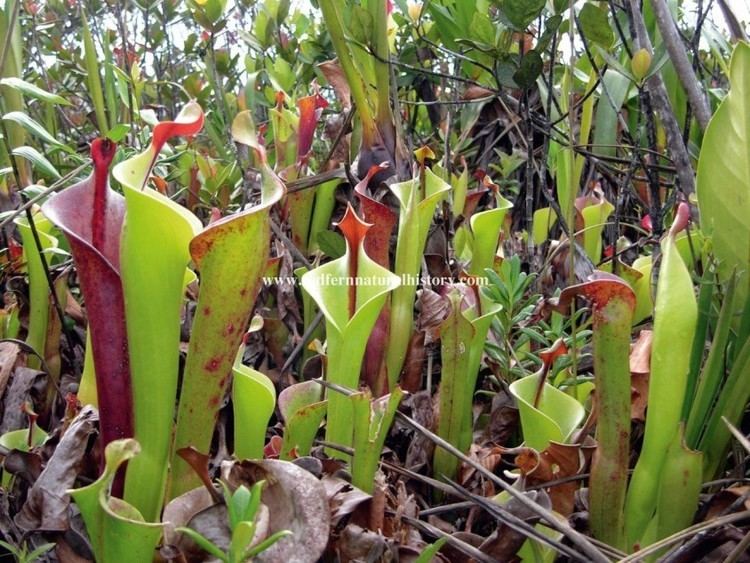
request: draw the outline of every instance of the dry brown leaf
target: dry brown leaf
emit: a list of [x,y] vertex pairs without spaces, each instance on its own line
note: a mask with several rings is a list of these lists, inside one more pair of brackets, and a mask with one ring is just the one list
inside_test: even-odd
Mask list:
[[[738,486],[725,489],[715,494],[709,503],[709,507],[703,520],[707,521],[719,515],[727,509],[727,508],[741,497],[750,493],[750,486]],[[744,500],[743,505],[746,510],[750,510],[750,494]]]
[[15,521],[19,527],[29,530],[63,531],[68,529],[70,497],[66,492],[74,486],[80,463],[85,454],[89,438],[96,430],[98,414],[92,406],[85,406],[72,422],[56,447],[52,456],[37,480],[29,491],[27,499]]
[[21,351],[19,345],[12,342],[0,342],[0,397],[4,392],[11,374],[17,363]]
[[650,365],[651,345],[653,333],[651,330],[642,330],[638,338],[632,347],[630,355],[631,389],[631,419],[636,420],[644,421],[648,398],[648,386],[650,374]]
[[283,538],[255,558],[257,562],[297,561],[301,563],[317,561],[327,546],[330,529],[330,516],[325,486],[315,476],[295,464],[279,460],[263,460],[251,461],[247,460],[239,462],[226,462],[222,464],[222,474],[225,481],[233,488],[243,484],[249,486],[261,479],[266,480],[266,485],[263,490],[262,503],[268,507],[270,516],[269,525],[269,533],[285,530],[292,531],[291,535]]
[[348,82],[337,60],[331,60],[319,64],[318,67],[321,71],[328,82],[334,90],[336,97],[345,109],[351,108],[351,95]]
[[[549,447],[539,454],[531,448],[523,448],[521,452],[516,458],[515,462],[525,477],[529,486],[539,485],[552,481],[578,475],[584,472],[589,462],[593,449],[592,445],[562,444],[552,442]],[[566,517],[573,513],[575,502],[575,493],[580,487],[581,481],[575,480],[547,488],[554,509],[561,514]]]

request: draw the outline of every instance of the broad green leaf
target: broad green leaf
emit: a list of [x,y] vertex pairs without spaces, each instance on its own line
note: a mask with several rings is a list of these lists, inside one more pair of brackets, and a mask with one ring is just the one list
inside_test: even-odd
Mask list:
[[616,148],[618,113],[626,98],[632,82],[629,78],[614,70],[608,69],[603,76],[602,83],[609,97],[602,91],[598,101],[595,115],[592,152],[598,155],[607,156],[615,156]]
[[730,65],[730,91],[713,116],[704,135],[698,165],[696,184],[702,231],[712,239],[713,254],[717,257],[719,274],[722,280],[727,280],[736,266],[741,276],[739,280],[737,305],[741,308],[748,296],[750,245],[750,108],[747,101],[750,97],[750,44],[739,42],[735,48]]
[[232,396],[234,419],[234,455],[239,459],[255,459],[262,458],[267,426],[275,407],[276,401],[276,394],[274,386],[270,379],[264,374],[241,363],[241,354],[245,347],[241,347],[236,361],[232,370],[233,376]]
[[546,3],[546,0],[504,0],[500,8],[502,13],[505,17],[517,30],[522,31],[540,15]]
[[[305,273],[301,278],[302,287],[311,296],[325,316],[327,341],[327,364],[326,377],[328,381],[350,388],[357,388],[363,355],[368,338],[388,294],[399,285],[401,279],[372,260],[365,252],[363,243],[367,226],[356,217],[351,205],[340,225],[347,239],[347,250],[344,256]],[[326,431],[326,441],[347,446],[351,444],[352,437],[351,416],[351,404],[346,396],[332,391],[328,396],[328,419]],[[341,452],[330,452],[341,458]]]
[[146,523],[136,508],[122,500],[109,496],[109,490],[119,466],[138,455],[140,448],[134,439],[124,439],[111,442],[105,449],[105,467],[101,476],[93,483],[85,487],[69,491],[82,514],[93,552],[98,563],[118,563],[124,561],[151,561],[155,554],[155,549],[162,532],[162,523]]
[[583,33],[588,41],[597,43],[606,49],[611,46],[614,40],[614,31],[610,25],[608,16],[609,10],[604,6],[600,6],[591,2],[587,2],[580,11],[578,15],[580,23]]
[[518,70],[514,73],[513,78],[517,85],[523,89],[531,88],[535,83],[537,78],[541,73],[543,69],[543,62],[539,53],[535,50],[529,50],[522,58]]
[[390,320],[390,327],[386,352],[386,366],[389,385],[392,389],[396,384],[403,366],[413,326],[413,310],[418,276],[421,266],[421,261],[429,230],[437,204],[445,198],[451,189],[449,185],[429,169],[424,169],[424,194],[421,190],[419,178],[391,185],[391,190],[400,202],[399,226],[395,260],[395,273],[401,277],[402,283],[394,292],[391,299]]
[[472,255],[469,273],[475,276],[482,276],[487,268],[493,269],[496,254],[503,225],[507,211],[513,207],[512,203],[498,194],[496,198],[498,204],[496,208],[476,213],[471,217],[470,222],[473,239]]
[[539,381],[535,373],[513,382],[510,386],[510,391],[517,401],[525,445],[540,452],[547,448],[551,441],[565,443],[582,422],[585,416],[585,411],[582,405],[575,399],[549,384],[545,382],[537,408],[533,404]]
[[164,195],[146,185],[160,150],[169,138],[176,135],[197,133],[203,123],[203,112],[196,103],[190,102],[173,122],[163,122],[155,127],[152,142],[145,151],[115,166],[113,173],[122,186],[127,208],[121,244],[121,263],[133,392],[135,436],[142,448],[141,454],[128,465],[124,498],[151,520],[157,520],[162,508],[176,400],[180,334],[180,311],[183,300],[183,284],[186,266],[190,260],[189,243],[202,227],[196,216]]
[[342,257],[346,251],[346,244],[344,238],[336,232],[325,230],[327,231],[320,231],[317,235],[317,246],[323,253],[331,258],[336,259]]
[[59,95],[48,92],[32,83],[23,80],[17,77],[7,77],[0,80],[0,86],[5,86],[18,91],[27,96],[52,104],[67,105],[72,105],[69,101]]
[[662,243],[662,259],[656,295],[648,397],[649,410],[645,429],[643,446],[629,486],[626,503],[626,539],[629,546],[640,540],[656,509],[658,485],[667,450],[677,432],[681,416],[689,368],[690,353],[697,320],[697,305],[690,274],[675,245],[674,235],[670,233]]
[[[270,250],[270,208],[281,199],[285,190],[281,181],[269,167],[262,146],[252,145],[260,161],[262,185],[261,203],[212,223],[190,241],[189,248],[193,263],[200,273],[201,288],[192,327],[190,343],[184,372],[174,440],[174,451],[190,446],[208,454],[221,401],[228,389],[230,375],[237,351],[249,321],[267,266]],[[174,498],[201,484],[188,464],[177,456],[172,456],[169,497]],[[249,112],[241,112],[232,125],[233,138],[240,142],[255,135]],[[261,428],[248,428],[246,432],[256,437],[246,452],[258,455],[257,441],[262,443],[267,419]]]
[[53,136],[40,124],[25,113],[18,111],[14,111],[6,114],[1,118],[5,121],[11,121],[17,123],[30,133],[45,142],[54,146],[63,148],[67,151],[71,151],[68,147],[62,143]]
[[28,146],[21,146],[13,149],[12,154],[23,158],[31,162],[34,167],[43,174],[54,179],[60,179],[61,176],[55,167],[43,156],[35,148]]

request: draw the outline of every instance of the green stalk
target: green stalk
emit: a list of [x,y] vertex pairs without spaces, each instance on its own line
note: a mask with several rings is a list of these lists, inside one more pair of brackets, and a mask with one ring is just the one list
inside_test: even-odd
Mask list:
[[687,419],[686,441],[688,445],[694,446],[699,443],[702,431],[706,428],[707,420],[711,408],[720,392],[725,372],[727,346],[734,315],[737,274],[729,279],[711,347],[707,358],[699,377],[697,389]]
[[[28,331],[26,343],[44,358],[49,319],[50,305],[50,292],[43,261],[50,262],[51,254],[41,254],[34,239],[33,232],[26,218],[20,218],[15,221],[21,235],[25,261],[29,280],[29,299],[30,303],[29,312]],[[38,214],[34,218],[34,222],[39,238],[43,250],[57,247],[58,243],[57,239],[49,234],[54,226],[49,220]],[[40,369],[40,359],[32,354],[28,360],[28,366],[34,369]]]
[[373,401],[369,390],[351,395],[348,399],[352,403],[353,419],[353,441],[354,451],[351,468],[352,472],[352,484],[368,494],[373,493],[376,472],[385,441],[395,416],[396,409],[405,393],[397,386],[390,394],[377,399]]
[[190,212],[146,184],[163,144],[174,135],[193,135],[203,126],[203,112],[196,103],[189,103],[173,122],[162,122],[155,127],[152,142],[146,151],[116,166],[112,172],[122,186],[127,208],[121,243],[121,263],[133,396],[135,437],[143,450],[127,467],[124,499],[135,506],[148,521],[158,521],[161,512],[165,489],[173,427],[179,363],[180,319],[187,265],[190,260],[189,243],[202,228],[200,221]]
[[627,484],[630,428],[630,402],[631,390],[629,365],[630,343],[630,332],[636,296],[625,286],[622,296],[613,298],[603,306],[595,307],[593,332],[595,387],[595,400],[598,411],[596,434],[597,447],[592,460],[589,493],[590,524],[594,537],[618,548],[623,548],[624,518],[624,507]]
[[626,536],[628,549],[634,547],[641,539],[656,508],[659,482],[667,451],[677,432],[681,416],[689,369],[690,355],[697,319],[697,305],[690,274],[675,245],[675,225],[662,243],[663,256],[657,288],[654,315],[654,329],[648,399],[649,408],[642,449],[629,486],[626,501]]
[[[350,204],[339,226],[346,239],[347,248],[345,256],[303,274],[301,281],[303,288],[318,305],[326,319],[327,355],[326,377],[329,382],[349,388],[357,388],[366,344],[388,293],[398,286],[399,278],[372,260],[364,251],[364,238],[370,225],[359,220]],[[328,396],[328,419],[326,429],[326,441],[345,446],[352,445],[352,405],[347,396],[332,391]],[[336,450],[331,450],[330,455],[341,458],[348,457]]]
[[[394,290],[391,300],[390,325],[386,350],[386,365],[389,389],[395,388],[404,363],[413,327],[414,303],[418,277],[421,267],[421,260],[436,206],[450,192],[451,186],[428,169],[424,169],[423,179],[415,179],[392,185],[391,189],[400,202],[400,216],[395,261],[395,272],[401,279],[401,285]],[[420,189],[420,182],[424,182],[424,189]],[[420,198],[420,193],[424,193],[424,197]]]
[[628,469],[630,438],[631,387],[629,366],[630,346],[630,334],[636,298],[635,293],[625,281],[614,275],[600,272],[591,277],[587,282],[566,288],[554,305],[559,312],[567,313],[576,296],[582,295],[591,300],[593,307],[593,338],[595,389],[595,403],[597,411],[596,439],[597,447],[592,460],[589,484],[589,502],[590,524],[593,536],[617,548],[623,547],[625,521],[624,516]]
[[99,58],[96,51],[92,35],[85,15],[81,12],[84,50],[84,60],[88,90],[91,96],[99,129],[103,136],[109,131],[110,126],[106,115],[104,98],[99,70]]
[[325,24],[330,36],[342,69],[347,79],[363,128],[363,146],[372,147],[378,136],[377,127],[370,102],[366,93],[365,87],[355,66],[346,39],[341,15],[340,0],[318,0]]

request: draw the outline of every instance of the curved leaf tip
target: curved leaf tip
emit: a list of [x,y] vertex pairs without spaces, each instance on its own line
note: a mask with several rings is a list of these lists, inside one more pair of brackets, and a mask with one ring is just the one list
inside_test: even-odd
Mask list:
[[[368,231],[373,225],[364,221],[357,215],[352,206],[348,204],[344,217],[336,225],[342,232],[346,240],[348,246],[351,252],[356,252],[359,247],[362,243]],[[356,271],[351,272],[351,274],[356,277]]]
[[156,125],[153,132],[152,140],[152,144],[157,154],[169,138],[176,136],[191,136],[196,134],[202,129],[204,122],[204,114],[200,105],[196,101],[191,101],[186,104],[181,111],[173,121],[163,121]]
[[547,301],[555,310],[564,314],[569,311],[570,304],[575,297],[582,296],[590,300],[595,310],[602,310],[614,297],[624,300],[631,309],[635,309],[635,294],[629,284],[616,275],[601,271],[595,271],[586,282],[567,287],[563,290],[558,298]]
[[104,170],[105,174],[106,174],[113,159],[116,152],[117,147],[116,143],[107,138],[100,138],[102,137],[96,139],[92,142],[90,151],[94,165],[95,173]]

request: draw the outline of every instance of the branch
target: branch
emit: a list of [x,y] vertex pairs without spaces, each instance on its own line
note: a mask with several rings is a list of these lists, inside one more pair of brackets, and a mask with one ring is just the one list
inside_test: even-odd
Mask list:
[[651,0],[656,22],[678,77],[687,94],[694,115],[701,128],[704,132],[711,117],[711,111],[705,95],[701,90],[700,83],[687,56],[685,48],[665,0]]
[[[646,82],[646,87],[650,94],[654,108],[664,127],[670,152],[676,169],[682,191],[687,195],[695,193],[695,177],[689,155],[678,124],[673,111],[660,73],[654,73]],[[646,29],[638,0],[629,0],[630,11],[636,34],[637,48],[645,48],[649,53],[653,53],[653,48]]]

